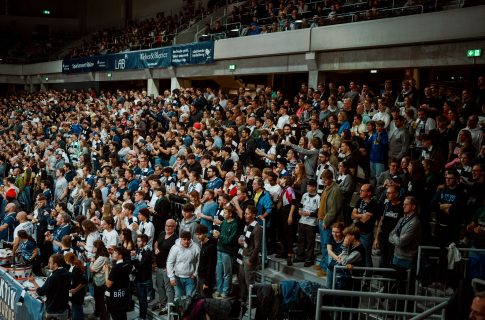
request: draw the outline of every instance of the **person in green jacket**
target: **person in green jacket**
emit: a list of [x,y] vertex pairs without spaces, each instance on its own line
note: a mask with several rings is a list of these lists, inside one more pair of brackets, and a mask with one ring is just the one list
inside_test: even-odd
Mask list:
[[232,276],[232,265],[233,259],[236,253],[236,248],[238,224],[235,218],[235,210],[230,206],[226,206],[224,209],[224,219],[221,224],[220,232],[216,230],[213,231],[214,238],[218,239],[217,248],[216,282],[217,291],[213,295],[214,298],[219,299],[227,298],[230,291]]

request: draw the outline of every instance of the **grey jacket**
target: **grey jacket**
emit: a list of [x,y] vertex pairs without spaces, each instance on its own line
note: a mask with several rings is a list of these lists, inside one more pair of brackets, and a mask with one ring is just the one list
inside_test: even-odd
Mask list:
[[394,256],[401,259],[412,260],[416,258],[417,251],[420,244],[421,238],[421,225],[419,220],[416,214],[412,219],[405,224],[402,228],[400,235],[397,233],[400,225],[405,217],[401,218],[397,223],[396,226],[389,236],[389,242],[395,246]]

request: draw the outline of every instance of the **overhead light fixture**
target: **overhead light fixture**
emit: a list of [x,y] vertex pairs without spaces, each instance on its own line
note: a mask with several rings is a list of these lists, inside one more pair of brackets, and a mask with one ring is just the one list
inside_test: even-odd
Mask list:
[[371,69],[370,72],[372,74],[376,74],[377,72],[377,70],[375,69]]

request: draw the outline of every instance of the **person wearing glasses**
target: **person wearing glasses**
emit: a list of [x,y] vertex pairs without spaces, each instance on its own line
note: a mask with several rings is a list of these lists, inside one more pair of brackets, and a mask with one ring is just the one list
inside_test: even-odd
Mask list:
[[366,267],[372,267],[372,256],[371,258],[373,239],[373,233],[378,211],[378,205],[375,199],[373,199],[373,193],[374,189],[371,184],[363,184],[360,190],[360,198],[357,202],[351,214],[355,226],[359,228],[360,232],[360,241],[365,249],[366,257]]
[[431,212],[432,226],[434,223],[434,230],[433,234],[435,239],[435,245],[442,247],[448,247],[453,241],[456,245],[459,240],[460,227],[462,220],[467,197],[463,187],[459,182],[460,174],[454,169],[448,169],[445,173],[445,185],[439,187],[431,203]]

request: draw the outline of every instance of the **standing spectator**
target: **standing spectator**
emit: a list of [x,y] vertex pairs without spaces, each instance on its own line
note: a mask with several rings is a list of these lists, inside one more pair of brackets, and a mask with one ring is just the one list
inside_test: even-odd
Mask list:
[[[269,234],[269,230],[271,227],[271,221],[273,209],[273,201],[269,193],[263,189],[264,185],[263,179],[257,176],[253,181],[252,185],[253,187],[253,200],[257,209],[257,216],[256,218],[261,226],[263,226],[263,219],[265,222],[266,234]],[[262,258],[266,261],[266,256]],[[267,245],[266,243],[262,245]]]
[[404,127],[405,121],[404,116],[399,115],[394,119],[396,128],[389,137],[389,150],[388,152],[389,158],[395,158],[399,160],[405,155],[407,154],[410,144],[410,139],[408,129]]
[[34,285],[36,292],[39,296],[46,296],[45,308],[46,318],[49,319],[68,320],[68,312],[69,306],[68,302],[69,298],[69,292],[71,283],[69,273],[63,266],[65,264],[63,256],[59,254],[54,254],[49,258],[48,267],[52,272],[51,276],[47,278],[44,284],[40,287],[32,276],[28,280]]
[[54,194],[54,203],[55,205],[60,202],[64,201],[67,195],[67,191],[68,183],[64,176],[64,168],[60,168],[56,170],[56,176]]
[[382,208],[374,238],[374,249],[380,249],[380,257],[379,268],[387,268],[391,265],[394,254],[394,246],[389,241],[389,234],[395,227],[398,221],[404,215],[403,211],[403,207],[399,197],[399,189],[394,185],[390,185],[387,189],[386,199]]
[[280,178],[280,183],[282,190],[279,199],[278,205],[279,211],[278,215],[280,219],[280,231],[279,236],[283,246],[283,250],[281,256],[287,258],[287,265],[289,266],[293,265],[293,250],[294,236],[296,233],[296,223],[295,212],[296,208],[295,203],[295,193],[293,187],[293,176],[284,176]]
[[324,190],[321,196],[318,212],[318,227],[319,229],[322,257],[317,275],[324,276],[329,270],[328,263],[329,261],[327,247],[331,240],[331,232],[332,234],[331,226],[339,220],[343,220],[342,211],[343,204],[342,199],[342,193],[339,187],[334,180],[333,172],[329,170],[325,170],[322,175],[323,178]]
[[307,193],[304,194],[301,200],[301,207],[299,211],[300,218],[298,228],[298,244],[300,257],[297,257],[297,262],[304,261],[304,267],[308,267],[314,264],[314,255],[315,239],[317,223],[317,214],[320,203],[320,196],[316,193],[317,183],[314,179],[308,180],[307,189]]
[[214,200],[215,195],[214,190],[206,190],[202,199],[203,206],[201,211],[197,217],[202,225],[204,225],[208,228],[209,232],[211,232],[214,219],[217,213],[218,204]]
[[315,178],[315,172],[317,165],[318,156],[322,143],[319,138],[312,138],[308,145],[308,149],[292,144],[289,142],[284,142],[283,144],[291,147],[295,151],[305,156],[305,161],[304,161],[306,173],[309,179]]
[[171,285],[175,287],[175,299],[179,300],[183,298],[190,298],[194,295],[196,287],[196,282],[199,259],[200,249],[198,245],[192,242],[192,237],[190,233],[186,231],[182,231],[179,239],[176,240],[175,244],[170,251],[167,260],[167,274],[170,280]]
[[106,303],[107,311],[112,320],[127,320],[127,311],[129,308],[130,303],[129,282],[129,276],[132,268],[131,264],[126,261],[124,257],[128,255],[126,251],[123,247],[115,247],[111,255],[113,262],[112,268],[108,263],[104,265],[103,270],[105,274],[106,284],[107,289],[106,294]]
[[148,301],[148,297],[153,287],[152,278],[152,253],[151,248],[148,244],[148,236],[145,234],[137,234],[137,248],[134,256],[131,261],[135,270],[135,281],[136,290],[139,306],[139,320],[145,320],[147,316]]
[[190,203],[188,203],[182,206],[182,219],[180,222],[179,233],[179,237],[182,232],[186,231],[190,233],[192,237],[193,240],[196,241],[195,232],[195,228],[197,224],[196,216],[194,214],[194,205]]
[[195,232],[200,244],[200,251],[197,275],[197,286],[199,294],[203,297],[208,298],[212,297],[212,291],[215,284],[215,279],[217,259],[217,241],[212,237],[208,237],[208,229],[205,225],[199,224],[196,228]]
[[139,224],[134,223],[133,228],[137,235],[141,235],[143,234],[147,235],[148,239],[147,245],[152,251],[155,232],[155,228],[153,224],[150,220],[150,213],[149,209],[145,208],[144,208],[139,211],[138,220],[139,220]]
[[177,225],[176,220],[170,219],[165,222],[165,231],[161,232],[155,243],[155,250],[154,250],[157,268],[156,269],[156,286],[160,299],[160,305],[156,304],[156,308],[151,310],[157,310],[160,308],[159,316],[168,313],[168,303],[174,303],[174,291],[173,287],[170,283],[170,279],[168,277],[166,263],[170,250],[175,243],[178,237],[175,232]]
[[118,245],[119,241],[119,237],[118,233],[114,228],[115,223],[113,217],[104,217],[102,221],[101,222],[101,228],[103,229],[102,236],[102,240],[108,250],[112,250],[114,247]]
[[400,218],[395,227],[389,235],[389,243],[395,246],[392,264],[407,269],[414,269],[417,255],[418,246],[420,245],[421,233],[421,225],[417,215],[418,215],[417,209],[418,203],[415,198],[410,196],[405,198],[403,206],[404,217]]
[[332,225],[332,236],[329,243],[327,244],[328,258],[329,256],[328,263],[327,284],[327,288],[333,289],[333,281],[334,267],[339,263],[340,259],[340,255],[342,252],[342,248],[344,237],[343,233],[344,227],[343,223],[337,222]]
[[363,184],[360,189],[360,198],[357,202],[355,207],[352,212],[351,217],[353,219],[355,226],[359,228],[360,232],[360,242],[365,249],[365,261],[367,267],[372,267],[372,257],[371,259],[373,240],[373,235],[376,218],[378,211],[378,206],[376,200],[373,199],[373,188],[371,184]]
[[70,287],[69,294],[71,298],[71,306],[72,320],[84,320],[83,305],[86,292],[86,288],[87,280],[85,276],[85,268],[82,262],[76,258],[75,253],[69,253],[64,256],[65,263],[69,266],[70,280]]
[[225,207],[224,212],[224,219],[221,224],[220,231],[214,230],[213,233],[214,238],[217,239],[217,254],[216,277],[216,291],[213,295],[214,298],[220,298],[224,299],[228,297],[231,288],[232,276],[232,262],[236,252],[236,245],[238,230],[238,224],[235,218],[235,210],[231,207]]
[[258,265],[259,253],[261,249],[262,239],[262,229],[256,220],[257,210],[255,206],[250,205],[246,208],[245,213],[246,225],[242,234],[239,238],[238,243],[240,247],[238,254],[237,262],[239,263],[239,280],[240,298],[243,303],[247,303],[249,285],[254,284],[255,282],[255,272]]
[[385,167],[387,153],[388,147],[388,138],[386,130],[384,128],[384,121],[376,121],[376,130],[366,141],[366,146],[369,150],[370,170],[371,177],[377,177],[384,171]]
[[467,198],[463,187],[459,182],[459,173],[454,169],[448,169],[445,173],[445,185],[439,187],[431,203],[432,221],[435,225],[434,235],[436,245],[443,247],[447,247],[451,242],[458,243],[459,238],[460,226],[462,222],[463,216],[462,212],[464,212]]
[[105,293],[107,288],[106,285],[106,279],[103,268],[105,265],[110,264],[109,253],[102,240],[96,240],[93,245],[93,252],[95,255],[93,260],[89,267],[93,278],[94,296],[95,307],[94,312],[89,318],[99,317],[100,320],[107,320],[107,313],[106,306],[104,302]]

